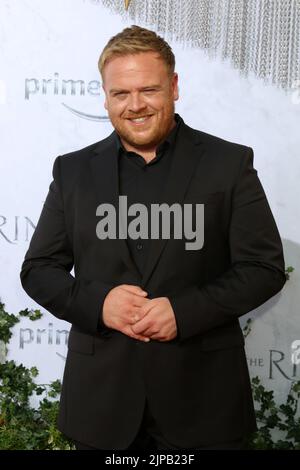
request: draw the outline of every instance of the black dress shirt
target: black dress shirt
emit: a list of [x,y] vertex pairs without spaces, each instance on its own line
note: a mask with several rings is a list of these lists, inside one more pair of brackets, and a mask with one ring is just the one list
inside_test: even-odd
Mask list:
[[[163,203],[160,198],[169,173],[177,132],[182,118],[175,114],[176,125],[170,132],[162,144],[157,148],[155,157],[148,164],[142,156],[134,152],[125,150],[117,133],[116,140],[119,158],[119,195],[127,196],[127,208],[133,204],[138,203],[145,205],[148,211],[148,238],[141,238],[133,239],[128,236],[126,241],[133,260],[142,275],[149,251],[150,243],[155,243],[157,240],[151,240],[150,222],[150,208],[152,203]],[[138,214],[134,216],[128,216],[128,226],[130,221],[136,218]]]

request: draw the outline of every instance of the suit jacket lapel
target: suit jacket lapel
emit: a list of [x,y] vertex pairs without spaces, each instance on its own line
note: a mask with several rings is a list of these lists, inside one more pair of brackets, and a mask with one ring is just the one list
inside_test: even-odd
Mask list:
[[[177,134],[175,147],[170,172],[168,179],[161,198],[162,202],[171,205],[175,203],[183,204],[184,198],[193,175],[199,162],[203,150],[195,147],[201,144],[200,139],[196,133],[182,122]],[[142,287],[145,287],[167,243],[168,239],[160,239],[154,244],[150,243],[150,247],[146,264],[142,279]],[[172,233],[172,224],[171,226],[171,235]]]
[[[115,131],[109,137],[99,143],[91,160],[91,168],[93,184],[94,184],[97,197],[97,206],[102,203],[107,203],[112,204],[116,211],[118,219],[119,195],[118,159],[115,140]],[[126,239],[116,239],[116,246],[122,259],[129,269],[135,273],[138,279],[141,276],[130,254]]]
[[[203,150],[196,147],[201,144],[200,139],[196,133],[182,122],[177,134],[170,172],[161,200],[169,205],[176,203],[183,204],[184,198],[193,175],[200,160]],[[96,148],[95,153],[91,160],[91,171],[97,197],[98,204],[105,203],[109,203],[113,205],[117,211],[119,204],[118,156],[116,151],[114,131],[108,138],[100,142]],[[150,243],[150,247],[144,272],[142,278],[142,288],[146,285],[167,243],[168,239],[160,239],[154,244]],[[127,244],[126,239],[117,239],[116,244],[117,248],[121,257],[130,270],[134,272],[139,279],[140,276],[139,271],[132,258]]]

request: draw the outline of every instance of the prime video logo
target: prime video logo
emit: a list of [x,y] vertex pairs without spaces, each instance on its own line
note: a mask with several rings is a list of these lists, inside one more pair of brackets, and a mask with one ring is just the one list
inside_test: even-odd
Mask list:
[[[141,203],[137,203],[127,206],[127,196],[119,196],[118,215],[116,209],[113,204],[107,203],[103,203],[98,206],[96,210],[96,215],[102,217],[96,226],[96,234],[99,240],[110,239],[125,239],[128,237],[134,240],[141,239],[171,239],[171,220],[173,220],[173,233],[174,239],[185,239],[194,241],[185,243],[185,250],[200,250],[204,244],[204,204],[183,204],[183,208],[179,203],[173,203],[170,207],[167,203],[155,204],[157,203],[150,204],[150,212],[147,206]],[[195,212],[195,230],[193,230],[193,212]],[[134,218],[128,223],[128,217]]]
[[[84,96],[98,97],[101,93],[101,83],[97,80],[86,81],[81,79],[64,79],[60,78],[59,73],[55,72],[53,78],[25,78],[24,90],[25,100],[30,101],[35,96],[50,96],[48,95],[66,97],[86,97]],[[85,113],[70,106],[63,102],[61,104],[72,113],[79,117],[90,120],[97,121],[109,121],[108,116],[94,115]]]

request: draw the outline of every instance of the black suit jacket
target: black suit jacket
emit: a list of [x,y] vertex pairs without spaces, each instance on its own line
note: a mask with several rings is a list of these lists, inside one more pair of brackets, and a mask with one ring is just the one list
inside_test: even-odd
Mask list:
[[[284,263],[280,238],[261,184],[252,165],[253,155],[252,149],[194,130],[182,123],[178,133],[172,165],[164,190],[163,202],[169,203],[205,203],[205,240],[202,250],[190,251],[185,249],[185,240],[160,240],[151,247],[142,277],[131,258],[126,240],[99,240],[96,236],[96,207],[104,201],[118,206],[118,165],[113,134],[102,141],[81,150],[57,158],[54,163],[52,183],[22,268],[21,277],[23,287],[30,296],[54,315],[71,323],[59,418],[59,429],[75,440],[103,449],[123,449],[131,443],[140,425],[146,398],[161,431],[172,444],[182,447],[193,447],[237,439],[254,430],[256,426],[248,370],[244,350],[244,340],[238,317],[257,307],[279,291],[285,283]],[[151,341],[147,343],[136,341],[117,331],[106,328],[101,320],[102,304],[110,289],[123,283],[139,285],[148,292],[150,298],[165,296],[169,298],[174,310],[178,327],[178,337],[170,342]],[[74,265],[74,276],[69,273]]]

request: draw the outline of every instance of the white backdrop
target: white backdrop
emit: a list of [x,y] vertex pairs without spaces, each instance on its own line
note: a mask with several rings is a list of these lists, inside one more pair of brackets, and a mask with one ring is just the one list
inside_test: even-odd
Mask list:
[[[19,279],[19,271],[50,183],[53,162],[57,155],[81,148],[107,136],[112,130],[110,123],[81,116],[106,116],[97,67],[99,54],[109,38],[131,23],[92,0],[0,0],[0,264],[0,296],[9,312],[15,313],[24,308],[40,308],[23,292]],[[286,393],[293,379],[300,379],[300,366],[293,366],[291,359],[291,342],[300,338],[299,306],[300,302],[299,286],[300,274],[299,190],[300,168],[299,158],[300,138],[300,102],[299,91],[285,93],[253,77],[245,79],[227,63],[211,60],[201,50],[184,48],[180,43],[171,43],[176,56],[180,85],[180,98],[176,108],[188,125],[229,140],[252,146],[255,154],[255,164],[266,192],[284,242],[286,264],[294,266],[295,270],[282,293],[248,316],[255,319],[251,332],[247,340],[247,353],[251,375],[259,375],[280,401]],[[42,309],[45,314],[42,320],[35,323],[25,320],[16,326],[9,350],[9,357],[28,366],[36,365],[40,371],[39,382],[46,383],[62,376],[66,351],[68,324],[53,317]]]

